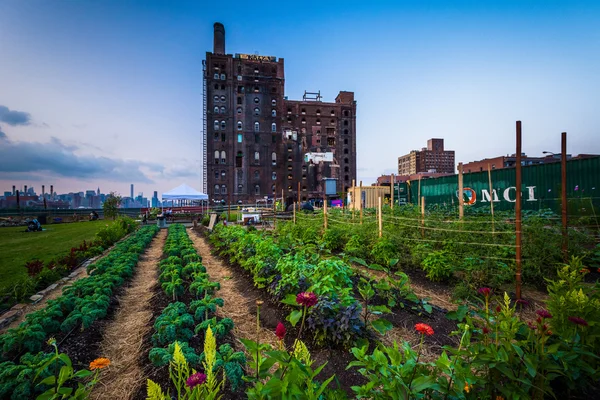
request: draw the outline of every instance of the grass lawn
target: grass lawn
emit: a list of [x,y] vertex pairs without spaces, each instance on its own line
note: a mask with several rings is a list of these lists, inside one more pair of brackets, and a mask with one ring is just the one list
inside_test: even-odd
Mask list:
[[79,246],[84,240],[88,241],[94,238],[97,232],[108,223],[112,225],[112,221],[87,221],[70,223],[43,225],[44,231],[40,232],[25,232],[26,227],[20,227],[0,228],[0,292],[3,288],[10,287],[19,275],[26,274],[25,263],[30,260],[37,259],[48,261],[58,256],[67,254],[72,247]]

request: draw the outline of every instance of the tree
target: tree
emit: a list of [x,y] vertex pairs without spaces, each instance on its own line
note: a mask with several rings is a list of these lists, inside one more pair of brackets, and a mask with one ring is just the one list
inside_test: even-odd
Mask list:
[[103,206],[104,217],[107,218],[112,217],[113,221],[118,215],[118,209],[122,199],[122,197],[114,192],[110,192],[110,193],[105,199]]

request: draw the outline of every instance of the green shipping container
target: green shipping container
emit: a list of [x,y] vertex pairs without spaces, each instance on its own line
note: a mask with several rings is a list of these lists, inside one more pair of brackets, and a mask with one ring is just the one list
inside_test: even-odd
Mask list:
[[[492,200],[495,210],[514,210],[517,192],[515,185],[515,168],[492,170],[492,190],[490,191],[487,171],[482,172],[464,173],[463,178],[464,199],[466,207],[489,207]],[[570,215],[594,215],[600,211],[600,157],[567,161],[567,195]],[[561,162],[522,167],[522,183],[521,192],[523,210],[551,209],[560,213],[561,181]],[[439,178],[421,179],[420,192],[425,198],[425,206],[438,205],[458,205],[458,174]],[[409,203],[418,204],[419,180],[414,180],[403,184],[396,185],[396,199],[407,198]]]

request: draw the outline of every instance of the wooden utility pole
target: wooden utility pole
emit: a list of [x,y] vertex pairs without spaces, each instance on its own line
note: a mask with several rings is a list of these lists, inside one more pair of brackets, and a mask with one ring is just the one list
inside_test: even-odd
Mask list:
[[356,182],[353,178],[352,183],[352,220],[356,219],[355,218],[355,210],[357,202],[356,199]]
[[380,195],[378,198],[378,210],[379,234],[379,238],[383,237],[382,236],[382,199]]
[[297,194],[298,210],[300,210],[301,202],[301,185],[299,181],[297,187],[298,192]]
[[459,218],[462,222],[464,215],[464,204],[463,199],[464,195],[463,180],[463,165],[461,161],[458,165],[458,196],[459,214]]
[[562,131],[561,138],[561,183],[562,191],[561,189],[562,221],[562,249],[564,262],[568,263],[568,224],[567,183],[567,133]]
[[522,150],[521,145],[521,138],[522,134],[521,129],[521,121],[516,121],[516,192],[515,213],[516,247],[516,298],[521,300],[521,288],[522,252],[521,243],[522,245],[521,228],[521,188],[522,184],[521,167]]
[[394,187],[395,189],[394,182],[394,174],[391,174],[391,199],[390,206],[393,211],[394,201]]
[[494,203],[493,188],[491,175],[491,171],[490,164],[488,164],[488,180],[489,184],[490,202],[492,221],[492,233],[494,234],[495,230],[494,221]]
[[417,203],[418,207],[420,205],[421,197],[421,177],[419,174],[418,185],[418,195],[417,199],[418,205]]
[[359,197],[360,211],[360,223],[362,226],[363,220],[363,210],[362,191],[362,181],[360,181]]

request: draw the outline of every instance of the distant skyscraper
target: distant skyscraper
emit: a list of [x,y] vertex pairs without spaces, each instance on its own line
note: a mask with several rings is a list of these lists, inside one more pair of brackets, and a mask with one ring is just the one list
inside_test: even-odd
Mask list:
[[134,196],[134,184],[131,184],[130,193],[130,198],[132,198],[133,200]]
[[99,187],[97,189],[97,194],[99,197],[101,193]]

